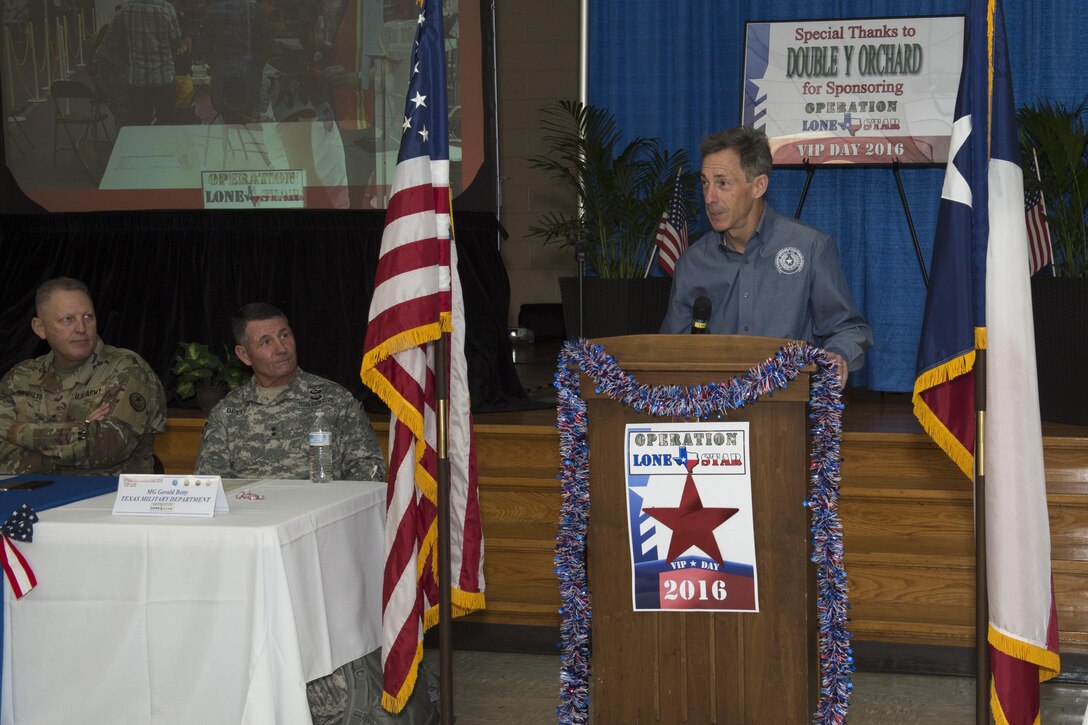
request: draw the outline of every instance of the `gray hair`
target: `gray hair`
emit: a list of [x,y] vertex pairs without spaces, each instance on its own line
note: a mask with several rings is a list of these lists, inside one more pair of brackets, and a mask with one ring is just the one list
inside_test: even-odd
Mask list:
[[89,290],[85,284],[78,280],[68,277],[58,277],[43,282],[37,289],[35,295],[35,300],[36,314],[40,316],[40,312],[42,308],[49,300],[54,293],[58,291],[78,291],[86,294],[89,299],[91,298]]
[[770,176],[772,169],[772,158],[768,138],[763,130],[744,126],[737,126],[710,135],[703,139],[700,146],[700,153],[703,158],[711,154],[730,149],[738,154],[742,168],[749,183],[762,174]]

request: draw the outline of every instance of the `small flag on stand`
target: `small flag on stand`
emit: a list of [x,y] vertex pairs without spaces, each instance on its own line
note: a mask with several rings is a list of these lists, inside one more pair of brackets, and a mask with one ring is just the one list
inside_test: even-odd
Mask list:
[[[1025,209],[1030,256],[1030,275],[1034,275],[1043,268],[1053,263],[1053,251],[1048,224],[1047,225],[1045,203],[1041,189],[1037,188],[1034,192],[1025,191]],[[1036,159],[1035,167],[1037,178],[1039,174],[1038,163]]]
[[658,249],[658,263],[668,276],[673,277],[676,260],[688,249],[688,221],[685,210],[680,173],[678,172],[675,184],[674,194],[662,215],[654,238],[654,242]]
[[[438,622],[440,587],[450,587],[453,615],[458,616],[484,607],[483,550],[466,364],[464,309],[451,230],[446,85],[441,0],[426,0],[417,25],[400,149],[384,229],[366,333],[361,380],[391,408],[383,596],[382,658],[384,674],[382,705],[391,712],[401,712],[414,688],[422,652],[423,631]],[[438,364],[449,369],[448,445],[450,493],[451,571],[439,572],[438,559],[438,462],[439,401],[435,384]],[[437,342],[444,332],[451,334],[447,357],[439,360]]]

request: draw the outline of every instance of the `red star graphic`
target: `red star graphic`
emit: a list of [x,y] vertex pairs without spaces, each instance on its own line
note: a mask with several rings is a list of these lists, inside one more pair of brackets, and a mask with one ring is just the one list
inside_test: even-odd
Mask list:
[[715,529],[738,512],[736,508],[705,508],[693,481],[692,471],[698,460],[688,460],[688,471],[679,506],[674,508],[658,507],[644,508],[644,512],[673,531],[666,561],[671,563],[694,545],[708,556],[720,564],[725,564],[713,533]]

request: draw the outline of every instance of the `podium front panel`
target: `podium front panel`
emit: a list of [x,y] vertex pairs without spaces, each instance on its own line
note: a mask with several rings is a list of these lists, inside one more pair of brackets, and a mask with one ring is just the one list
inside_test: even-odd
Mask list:
[[[634,612],[632,601],[632,576],[624,456],[624,433],[627,423],[661,423],[667,420],[637,413],[618,402],[591,393],[585,396],[589,405],[590,517],[587,554],[592,605],[592,714],[595,723],[801,723],[809,721],[817,702],[818,679],[814,568],[809,562],[809,511],[803,504],[807,492],[806,425],[807,374],[791,385],[806,392],[804,398],[776,394],[728,415],[728,420],[750,422],[752,498],[760,612]],[[701,382],[716,379],[703,374]],[[584,379],[583,390],[593,390]]]

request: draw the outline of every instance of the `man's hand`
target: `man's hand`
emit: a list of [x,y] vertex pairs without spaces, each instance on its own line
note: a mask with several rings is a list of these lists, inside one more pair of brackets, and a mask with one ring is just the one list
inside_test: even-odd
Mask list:
[[87,415],[83,423],[88,423],[94,421],[104,420],[108,415],[110,409],[110,405],[108,402],[104,402],[97,408]]
[[[110,406],[109,402],[105,402],[89,413],[82,423],[84,425],[90,422],[102,420],[106,419],[110,410]],[[18,433],[24,422],[16,420],[9,427],[6,434],[6,439],[13,444],[18,445]]]
[[845,388],[848,375],[847,363],[843,357],[835,352],[827,351],[827,354],[837,365],[840,378],[840,390]]

